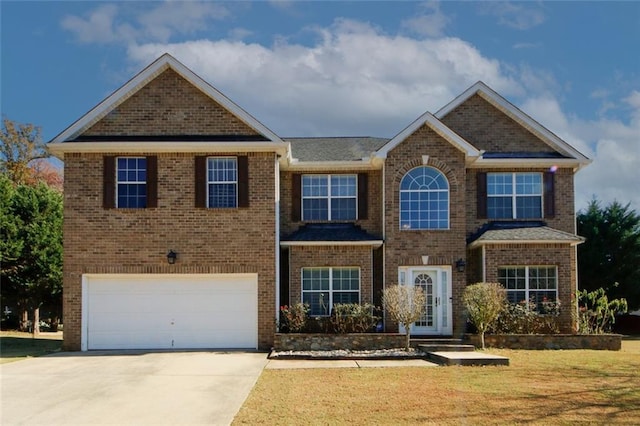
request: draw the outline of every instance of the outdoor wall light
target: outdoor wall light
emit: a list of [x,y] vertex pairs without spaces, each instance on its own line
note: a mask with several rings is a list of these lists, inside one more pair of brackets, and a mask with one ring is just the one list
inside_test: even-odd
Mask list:
[[456,270],[459,272],[463,272],[465,271],[466,263],[462,258],[459,258],[455,263]]
[[169,251],[166,256],[167,256],[167,260],[170,265],[175,264],[177,258],[177,254],[175,251],[171,250],[169,250]]

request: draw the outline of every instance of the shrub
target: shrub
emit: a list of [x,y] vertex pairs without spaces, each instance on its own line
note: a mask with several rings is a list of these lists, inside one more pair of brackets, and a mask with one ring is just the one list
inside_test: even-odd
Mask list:
[[465,288],[463,295],[463,304],[466,310],[469,319],[476,328],[481,338],[482,349],[485,349],[485,345],[484,336],[487,330],[492,327],[498,316],[504,308],[506,297],[506,292],[500,283],[476,283]]
[[426,297],[422,288],[415,286],[407,286],[393,285],[384,289],[383,294],[383,306],[386,313],[396,322],[404,327],[406,335],[405,350],[410,351],[410,328],[412,324],[422,317],[426,310]]
[[579,334],[602,334],[610,331],[616,315],[626,313],[628,308],[626,299],[622,298],[609,301],[604,289],[600,288],[591,292],[587,292],[587,290],[577,291],[576,296],[578,303],[577,321]]
[[349,304],[334,304],[331,317],[331,322],[336,333],[363,333],[375,331],[376,325],[379,318],[373,314],[375,307],[370,304],[364,304],[362,305],[355,303]]
[[294,333],[301,332],[305,327],[308,318],[309,304],[297,303],[293,305],[285,305],[280,307],[280,321],[278,327],[280,332],[289,332]]
[[558,334],[560,330],[558,319],[560,308],[560,301],[553,302],[544,300],[539,309],[535,303],[531,302],[522,301],[516,304],[510,303],[506,303],[504,307],[490,331],[501,334]]

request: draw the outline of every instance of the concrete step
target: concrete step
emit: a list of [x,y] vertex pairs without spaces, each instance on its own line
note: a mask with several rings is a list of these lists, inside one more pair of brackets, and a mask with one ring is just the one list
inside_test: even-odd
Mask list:
[[473,352],[476,348],[472,345],[456,343],[427,343],[423,344],[417,344],[418,349],[424,352]]
[[501,356],[478,352],[455,352],[438,351],[434,352],[427,352],[427,359],[441,365],[480,366],[492,365],[496,366],[509,365],[509,358]]

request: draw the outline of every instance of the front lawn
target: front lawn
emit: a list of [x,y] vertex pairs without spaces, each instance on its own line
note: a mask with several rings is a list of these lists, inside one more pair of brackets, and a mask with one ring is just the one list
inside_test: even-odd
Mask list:
[[0,334],[0,363],[6,363],[30,357],[43,355],[61,350],[62,344],[62,333],[41,333],[35,338],[29,333],[10,331],[2,331]]
[[439,367],[284,370],[265,370],[235,419],[234,424],[501,424],[507,423],[570,424],[577,422],[636,424],[640,418],[640,340],[624,340],[620,351],[564,350],[531,351],[490,349],[490,353],[510,357],[510,367]]

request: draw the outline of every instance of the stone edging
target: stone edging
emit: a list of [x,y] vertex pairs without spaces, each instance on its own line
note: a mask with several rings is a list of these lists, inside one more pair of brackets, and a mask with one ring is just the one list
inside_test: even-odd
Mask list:
[[[547,335],[533,334],[487,334],[485,337],[485,343],[486,347],[501,348],[534,350],[557,349],[580,349],[603,350],[621,350],[622,335],[618,334],[587,335],[567,334],[551,334]],[[480,339],[479,335],[471,334],[466,334],[463,339],[479,348],[480,345]]]

